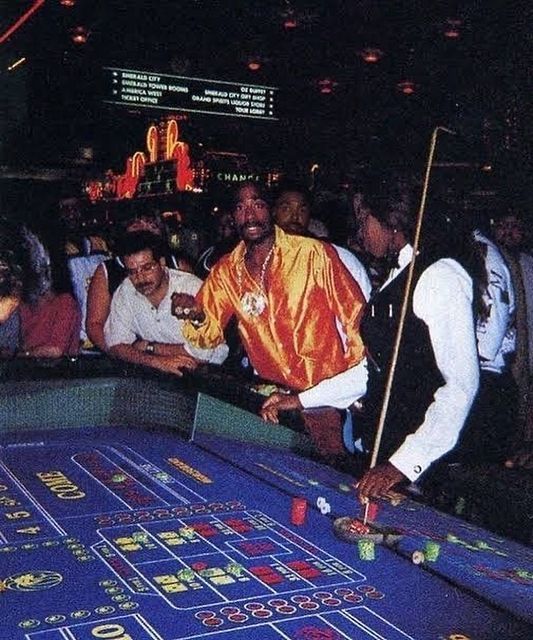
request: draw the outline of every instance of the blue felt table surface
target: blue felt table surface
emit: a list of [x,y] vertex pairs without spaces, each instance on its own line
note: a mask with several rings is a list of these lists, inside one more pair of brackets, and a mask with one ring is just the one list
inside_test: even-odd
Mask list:
[[[355,496],[345,491],[349,478],[284,451],[200,436],[196,444],[185,443],[176,434],[164,431],[120,428],[88,429],[3,435],[0,441],[0,638],[48,639],[115,637],[179,639],[213,635],[229,640],[283,638],[463,638],[531,638],[531,581],[524,577],[531,568],[530,551],[508,541],[494,540],[483,530],[463,528],[458,521],[409,502],[395,508],[383,505],[379,521],[406,530],[397,552],[378,545],[374,562],[359,559],[357,547],[335,539],[332,529],[333,516],[359,513]],[[441,541],[441,556],[429,569],[412,564],[405,556],[429,538]],[[304,495],[310,504],[303,526],[290,524],[292,495]],[[519,569],[523,582],[495,575],[512,569]],[[497,555],[493,549],[467,549],[479,540],[506,555]],[[315,506],[319,497],[331,507],[324,515]],[[452,531],[462,544],[443,540]]]
[[[378,501],[378,514],[376,524],[393,528],[404,534],[397,545],[398,552],[410,558],[415,550],[423,550],[427,541],[435,541],[441,546],[437,561],[425,564],[425,569],[438,574],[494,603],[527,619],[533,619],[533,549],[497,535],[457,518],[410,499],[406,499],[396,506],[385,500]],[[364,510],[358,501],[351,477],[289,452],[246,443],[235,444],[212,436],[200,435],[197,440],[200,445],[290,494],[306,496],[310,504],[317,508],[325,502],[330,506],[330,518],[349,515],[358,518],[364,517]]]

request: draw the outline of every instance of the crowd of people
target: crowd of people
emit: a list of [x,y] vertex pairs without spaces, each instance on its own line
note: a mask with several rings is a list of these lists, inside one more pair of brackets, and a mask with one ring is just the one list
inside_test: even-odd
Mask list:
[[[168,230],[158,215],[141,215],[127,221],[114,241],[91,243],[79,252],[58,251],[31,229],[8,219],[0,224],[0,355],[5,358],[57,358],[99,353],[178,376],[204,362],[245,370],[277,386],[260,409],[264,420],[277,424],[282,413],[331,406],[340,412],[343,447],[361,473],[357,486],[362,500],[382,496],[400,483],[416,483],[441,464],[487,463],[533,468],[533,257],[529,252],[522,212],[504,211],[485,228],[466,222],[435,202],[426,213],[417,252],[413,246],[418,207],[416,189],[409,179],[398,176],[372,178],[352,199],[358,254],[328,240],[325,226],[314,217],[310,192],[296,183],[284,182],[274,194],[255,182],[239,184],[227,206],[218,215],[215,241],[193,257],[171,249]],[[324,424],[308,422],[308,433],[319,454]]]

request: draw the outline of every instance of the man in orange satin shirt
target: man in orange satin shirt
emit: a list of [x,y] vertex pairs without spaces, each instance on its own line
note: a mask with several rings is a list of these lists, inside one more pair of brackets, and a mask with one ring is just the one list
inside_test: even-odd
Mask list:
[[[183,334],[190,343],[202,348],[211,348],[223,342],[223,329],[233,314],[237,318],[239,332],[250,361],[258,376],[298,391],[305,390],[320,381],[359,363],[364,357],[359,325],[365,300],[358,285],[341,262],[333,248],[318,240],[287,234],[274,225],[267,197],[259,185],[245,182],[237,190],[232,208],[235,226],[241,240],[233,251],[222,258],[213,268],[196,297],[179,294],[173,296],[173,312],[177,317],[190,321],[184,323]],[[337,321],[345,335],[339,333]]]

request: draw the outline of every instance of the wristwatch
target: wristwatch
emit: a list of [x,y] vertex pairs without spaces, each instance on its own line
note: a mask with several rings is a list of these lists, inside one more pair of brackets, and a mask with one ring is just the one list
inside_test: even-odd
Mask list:
[[148,342],[144,350],[145,353],[150,355],[154,355],[155,353],[155,343],[151,342]]

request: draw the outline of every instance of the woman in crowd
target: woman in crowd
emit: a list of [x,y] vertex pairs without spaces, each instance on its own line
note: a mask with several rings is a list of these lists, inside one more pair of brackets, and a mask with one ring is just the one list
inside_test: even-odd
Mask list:
[[[48,261],[45,275],[41,274],[38,292],[20,305],[20,347],[18,355],[22,357],[57,358],[64,356],[74,356],[79,353],[80,341],[81,313],[79,306],[73,294],[72,285],[64,251],[58,251],[53,240],[44,248]],[[40,242],[32,233],[34,245],[36,238]]]

